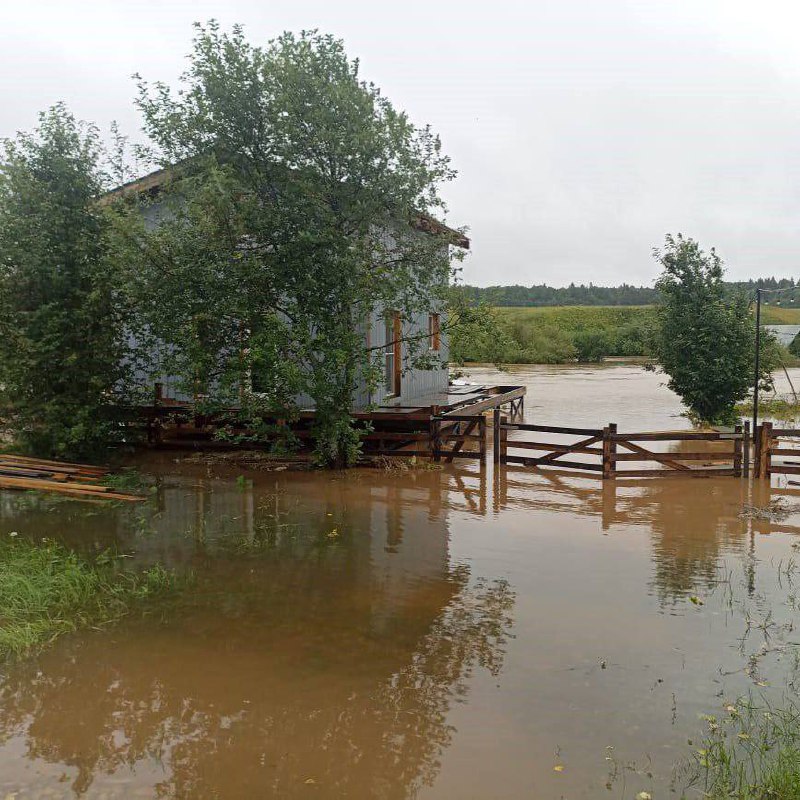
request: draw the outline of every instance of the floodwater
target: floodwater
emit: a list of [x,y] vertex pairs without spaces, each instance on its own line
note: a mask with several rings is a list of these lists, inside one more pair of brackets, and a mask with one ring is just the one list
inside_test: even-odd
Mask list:
[[[252,472],[202,463],[179,463],[166,454],[148,465],[158,487],[151,503],[120,509],[0,493],[0,535],[52,536],[88,553],[113,548],[136,567],[158,562],[195,576],[190,592],[144,619],[131,617],[113,628],[65,637],[41,655],[6,667],[0,676],[0,797],[47,798],[621,798],[678,796],[687,776],[681,765],[704,730],[700,714],[715,714],[745,692],[778,696],[797,669],[792,640],[793,555],[800,524],[786,479],[771,486],[734,479],[609,481],[521,469],[498,475],[469,461],[437,470],[331,473]],[[473,381],[528,384],[526,417],[544,423],[598,426],[614,421],[623,430],[688,427],[677,401],[658,377],[628,365],[602,368],[529,367],[504,374],[474,369]],[[789,512],[780,522],[740,517],[744,505],[765,506],[782,497]]]

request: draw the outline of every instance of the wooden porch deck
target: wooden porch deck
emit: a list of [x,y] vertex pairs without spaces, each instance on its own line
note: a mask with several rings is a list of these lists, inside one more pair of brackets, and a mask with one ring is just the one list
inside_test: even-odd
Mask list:
[[383,415],[422,414],[435,415],[476,415],[508,404],[515,415],[523,410],[526,387],[513,385],[466,385],[464,386],[451,386],[447,392],[427,395],[417,398],[415,405],[402,405],[389,401],[373,411],[367,412],[354,412],[354,416],[361,418],[387,418]]
[[[352,411],[352,417],[366,427],[363,437],[365,454],[408,456],[425,455],[438,460],[443,455],[449,462],[454,458],[476,457],[485,460],[485,425],[484,412],[506,406],[512,418],[522,414],[526,387],[505,385],[499,386],[452,386],[448,391],[418,398],[414,405],[387,404],[368,411]],[[234,428],[246,438],[248,431],[239,428],[233,417],[227,419],[225,414],[205,415],[197,414],[191,405],[161,402],[138,410],[147,427],[147,438],[151,445],[186,448],[243,449],[269,445],[267,443],[218,441],[215,432],[223,426]],[[301,411],[297,420],[289,424],[293,436],[309,447],[314,437],[313,425],[315,414],[313,409]],[[462,450],[466,441],[477,445],[478,449]],[[444,448],[442,442],[453,442],[452,450]]]

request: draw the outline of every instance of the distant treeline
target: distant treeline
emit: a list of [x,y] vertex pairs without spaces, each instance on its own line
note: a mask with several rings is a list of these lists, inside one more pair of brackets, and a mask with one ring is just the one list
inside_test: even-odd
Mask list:
[[[484,302],[488,305],[506,307],[592,306],[633,306],[652,305],[658,301],[658,291],[651,287],[641,287],[625,284],[614,287],[597,286],[591,283],[578,285],[572,284],[566,287],[551,287],[543,284],[526,287],[519,285],[480,287],[466,285],[462,289],[471,299]],[[787,292],[781,299],[781,305],[800,306],[800,285],[793,279],[771,277],[762,279],[728,283],[728,287],[743,289],[754,294],[756,288],[777,289],[797,288],[797,292]]]

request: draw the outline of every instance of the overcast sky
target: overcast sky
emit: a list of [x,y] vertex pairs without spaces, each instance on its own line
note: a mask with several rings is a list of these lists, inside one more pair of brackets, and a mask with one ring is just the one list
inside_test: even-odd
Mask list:
[[56,2],[3,0],[0,49],[0,137],[33,127],[38,111],[64,99],[75,114],[106,129],[113,119],[134,138],[139,132],[131,74],[137,70],[148,80],[176,81],[190,46],[192,21],[215,17],[226,26],[240,21],[252,42],[263,42],[284,30],[315,27],[345,39],[349,54],[361,58],[362,76],[373,81],[416,122],[433,124],[460,174],[446,190],[450,224],[470,226],[473,248],[464,270],[465,280],[481,285],[507,283],[564,285],[572,282],[651,284],[658,270],[650,254],[666,232],[683,232],[718,248],[732,278],[770,275],[800,277],[800,58],[797,44],[800,4],[775,0],[603,0],[577,0],[479,3],[403,0],[387,3],[310,0],[230,0],[226,2],[155,0]]

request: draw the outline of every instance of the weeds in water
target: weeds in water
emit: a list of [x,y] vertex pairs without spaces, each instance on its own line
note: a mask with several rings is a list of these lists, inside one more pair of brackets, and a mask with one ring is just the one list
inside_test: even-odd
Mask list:
[[140,573],[120,572],[107,554],[97,562],[90,563],[58,543],[48,540],[36,544],[28,539],[11,538],[0,541],[0,658],[23,655],[50,643],[60,635],[83,628],[108,624],[122,617],[136,607],[175,588],[175,575],[158,565]]
[[800,800],[800,707],[790,698],[779,710],[767,704],[756,704],[749,698],[726,707],[724,716],[719,718],[712,716],[705,717],[709,731],[685,769],[689,777],[687,792],[683,794],[684,799],[696,794],[709,800]]
[[110,473],[104,476],[102,480],[103,484],[117,490],[143,493],[155,491],[154,484],[152,478],[145,476],[137,468],[125,468],[117,472]]
[[[759,413],[762,418],[769,418],[780,421],[789,422],[800,420],[800,403],[796,402],[792,399],[788,399],[780,396],[764,398],[759,400]],[[745,417],[751,416],[753,409],[753,402],[751,400],[737,404],[736,409],[737,413]]]
[[[723,676],[742,671],[756,687],[768,687],[767,677],[777,660],[783,660],[786,689],[779,703],[774,704],[763,697],[755,702],[751,696],[725,706],[723,713],[705,716],[706,732],[699,746],[690,744],[695,748],[692,756],[677,768],[676,781],[683,788],[682,798],[705,798],[709,800],[800,800],[800,707],[794,697],[800,665],[800,652],[794,635],[800,567],[794,555],[771,563],[776,572],[774,586],[780,592],[768,594],[756,591],[745,564],[745,592],[740,595],[734,594],[734,583],[729,575],[724,599],[728,612],[743,624],[738,647],[745,666],[738,670],[719,672]],[[783,508],[769,510],[781,514]]]
[[362,457],[362,463],[379,470],[389,473],[396,473],[414,471],[438,471],[442,469],[442,465],[426,459],[420,459],[415,456],[409,457],[403,457],[401,452],[396,456],[372,456],[368,453]]
[[755,506],[747,504],[743,505],[739,517],[743,519],[763,520],[771,522],[781,522],[800,511],[800,504],[787,504],[783,498],[778,498],[765,507]]

